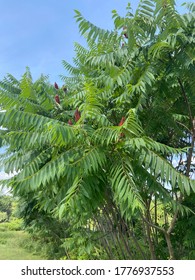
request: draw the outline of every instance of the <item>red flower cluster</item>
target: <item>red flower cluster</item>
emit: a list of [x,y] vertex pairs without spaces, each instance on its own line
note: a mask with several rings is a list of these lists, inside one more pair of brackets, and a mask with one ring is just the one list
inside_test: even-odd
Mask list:
[[125,117],[122,117],[120,123],[119,122],[118,126],[122,126],[125,121]]
[[59,88],[57,83],[55,81],[54,86],[58,91]]
[[60,100],[59,95],[55,95],[55,101],[59,104],[60,104]]
[[78,109],[79,108],[77,108],[74,114],[76,123],[80,118],[81,116],[81,114]]
[[[125,121],[125,117],[122,117],[120,123],[119,122],[118,126],[122,126],[123,125]],[[120,137],[124,137],[126,135],[124,133],[120,133]]]

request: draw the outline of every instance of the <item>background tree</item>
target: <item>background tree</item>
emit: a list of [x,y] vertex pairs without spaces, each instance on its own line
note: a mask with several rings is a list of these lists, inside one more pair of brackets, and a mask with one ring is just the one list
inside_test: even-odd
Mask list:
[[1,195],[0,198],[0,212],[5,212],[6,214],[6,219],[8,222],[12,213],[12,202],[13,200],[11,196],[3,195]]

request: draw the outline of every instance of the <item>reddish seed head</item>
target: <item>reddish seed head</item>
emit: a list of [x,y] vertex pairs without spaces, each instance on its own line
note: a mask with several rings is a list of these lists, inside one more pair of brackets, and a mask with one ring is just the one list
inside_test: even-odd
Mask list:
[[81,116],[81,114],[78,109],[79,108],[77,108],[74,114],[76,123],[80,118]]
[[59,105],[60,103],[60,99],[58,95],[55,96],[55,100]]
[[59,89],[58,85],[55,81],[54,86],[56,89]]
[[120,123],[119,122],[118,126],[122,126],[125,121],[125,117],[122,117]]
[[72,121],[69,119],[68,122],[69,125],[73,125]]

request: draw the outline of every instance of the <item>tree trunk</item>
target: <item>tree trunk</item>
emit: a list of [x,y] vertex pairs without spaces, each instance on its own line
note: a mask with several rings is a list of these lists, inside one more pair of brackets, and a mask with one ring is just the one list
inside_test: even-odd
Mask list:
[[147,236],[149,247],[149,248],[151,256],[151,260],[156,260],[155,249],[154,250],[154,245],[151,238],[151,228],[147,223],[146,226]]
[[170,234],[166,232],[164,233],[165,235],[165,237],[168,248],[169,254],[169,258],[170,260],[174,260],[175,258],[173,247],[171,241]]
[[151,256],[152,261],[153,260],[156,260],[156,257],[154,245],[152,238],[152,233],[151,229],[152,227],[150,226],[151,222],[150,209],[150,201],[148,201],[146,202],[147,208],[146,213],[145,215],[147,223],[146,224],[146,230],[148,242],[150,252]]

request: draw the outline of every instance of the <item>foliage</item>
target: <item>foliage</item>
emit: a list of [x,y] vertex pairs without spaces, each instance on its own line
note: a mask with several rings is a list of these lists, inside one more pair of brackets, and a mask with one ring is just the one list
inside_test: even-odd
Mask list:
[[6,217],[5,220],[7,219],[9,221],[13,208],[12,204],[13,202],[13,200],[11,196],[3,195],[1,196],[0,197],[0,212],[2,212],[6,213]]

